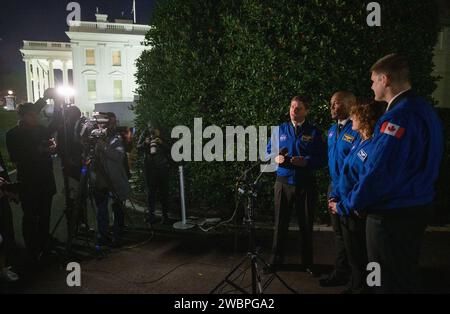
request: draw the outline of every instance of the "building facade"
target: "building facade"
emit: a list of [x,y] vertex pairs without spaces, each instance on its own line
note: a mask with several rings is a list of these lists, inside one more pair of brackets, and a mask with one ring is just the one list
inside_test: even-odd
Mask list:
[[131,104],[135,97],[136,84],[134,76],[137,70],[136,61],[143,51],[149,48],[142,44],[151,26],[134,24],[128,20],[117,20],[113,23],[108,22],[108,16],[103,14],[96,14],[96,22],[76,21],[71,21],[69,29],[66,33],[71,43],[41,42],[24,41],[24,45],[21,51],[25,64],[28,101],[36,101],[48,87],[67,86],[72,86],[74,90],[73,102],[87,117],[94,111],[96,104],[109,103],[116,103]]

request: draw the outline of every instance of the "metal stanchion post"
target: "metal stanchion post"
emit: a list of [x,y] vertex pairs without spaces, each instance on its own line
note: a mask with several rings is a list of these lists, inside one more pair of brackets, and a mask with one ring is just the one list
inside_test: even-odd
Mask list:
[[173,225],[173,228],[176,229],[184,230],[193,228],[196,225],[190,224],[187,222],[186,213],[185,199],[184,178],[184,168],[181,164],[181,166],[179,166],[180,188],[181,209],[182,211],[182,221],[178,222]]

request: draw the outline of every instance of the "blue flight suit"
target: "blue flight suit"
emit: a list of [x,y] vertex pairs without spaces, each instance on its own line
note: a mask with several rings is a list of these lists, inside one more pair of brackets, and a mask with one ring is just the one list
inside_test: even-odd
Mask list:
[[354,293],[363,293],[367,290],[366,280],[367,254],[365,230],[366,226],[365,212],[354,208],[348,208],[339,200],[352,191],[353,187],[357,184],[361,176],[363,176],[365,171],[364,167],[373,157],[373,150],[372,139],[363,141],[359,138],[354,144],[342,167],[337,190],[338,194],[337,199],[337,209],[340,220],[345,249],[351,269],[351,279],[348,286],[349,292]]
[[420,286],[418,262],[423,234],[431,215],[433,201],[435,196],[434,184],[437,179],[443,154],[444,144],[442,123],[432,107],[426,100],[407,91],[396,98],[376,125],[374,137],[372,141],[373,148],[372,155],[365,164],[356,184],[347,195],[341,195],[341,207],[360,210],[364,208],[368,212],[366,232],[369,262],[376,262],[380,264],[382,272],[382,286],[375,289],[377,292],[388,293],[400,292],[404,293],[417,292]]
[[352,191],[342,200],[346,208],[366,209],[369,213],[380,214],[396,212],[401,209],[430,204],[434,199],[435,195],[434,184],[439,174],[439,170],[443,154],[444,143],[442,123],[430,104],[423,98],[415,96],[409,91],[399,97],[376,124],[373,142],[374,148],[374,156],[366,166],[366,171]]
[[[338,187],[341,171],[343,167],[345,158],[347,157],[355,143],[359,140],[359,132],[352,130],[352,121],[348,119],[345,121],[340,123],[333,124],[328,133],[328,165],[331,182],[330,182],[328,194],[328,199],[338,199]],[[348,281],[348,277],[350,273],[350,269],[345,246],[343,232],[339,215],[329,213],[335,236],[335,240],[336,258],[333,272],[329,276],[330,280],[334,280],[343,283]]]
[[329,199],[338,197],[338,186],[342,168],[344,164],[345,159],[354,145],[359,139],[360,137],[357,131],[352,130],[352,121],[348,119],[341,131],[340,132],[338,124],[334,124],[330,129],[328,133],[328,163],[331,182],[331,188],[328,197]]
[[355,185],[357,185],[360,180],[365,174],[365,169],[364,168],[366,164],[373,156],[373,150],[372,139],[363,141],[359,138],[355,142],[349,154],[344,161],[338,183],[337,192],[337,211],[340,216],[350,216],[354,212],[361,213],[363,209],[345,207],[345,204],[346,196],[351,193]]
[[[297,213],[298,223],[300,229],[301,241],[300,245],[301,249],[302,263],[309,270],[313,263],[313,249],[312,245],[313,223],[314,212],[317,199],[317,189],[315,180],[314,171],[325,166],[327,161],[326,145],[323,139],[321,131],[307,122],[305,122],[300,126],[296,130],[290,121],[279,126],[279,131],[278,138],[280,151],[287,150],[286,161],[277,168],[277,178],[274,189],[275,209],[275,226],[271,260],[269,263],[275,265],[282,264],[284,259],[284,249],[287,241],[287,237],[291,213],[294,207]],[[290,159],[295,156],[303,156],[308,162],[307,167],[296,167],[290,163]],[[272,144],[270,140],[267,149],[267,153],[272,154]]]

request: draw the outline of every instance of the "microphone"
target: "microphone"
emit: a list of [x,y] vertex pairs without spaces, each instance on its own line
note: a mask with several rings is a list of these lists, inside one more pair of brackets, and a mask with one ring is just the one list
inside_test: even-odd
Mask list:
[[289,152],[287,147],[284,147],[280,150],[279,155],[286,157],[288,155],[288,151]]

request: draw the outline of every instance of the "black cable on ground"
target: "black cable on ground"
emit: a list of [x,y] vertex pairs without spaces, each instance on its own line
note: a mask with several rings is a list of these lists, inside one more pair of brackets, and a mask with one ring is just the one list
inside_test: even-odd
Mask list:
[[205,263],[193,262],[187,262],[178,265],[173,268],[159,277],[153,280],[147,281],[131,281],[121,277],[117,275],[117,273],[102,270],[90,269],[83,269],[83,272],[89,272],[94,273],[92,272],[102,273],[115,276],[117,278],[121,279],[121,280],[131,284],[140,285],[147,285],[154,284],[160,281],[165,278],[169,275],[177,270],[182,267],[193,264],[214,267],[219,268],[223,268],[223,266]]

